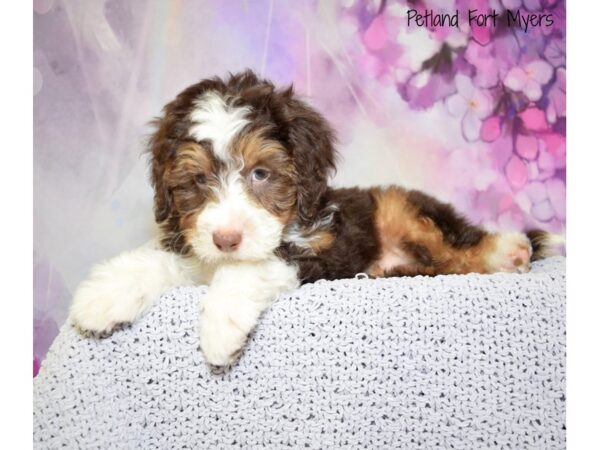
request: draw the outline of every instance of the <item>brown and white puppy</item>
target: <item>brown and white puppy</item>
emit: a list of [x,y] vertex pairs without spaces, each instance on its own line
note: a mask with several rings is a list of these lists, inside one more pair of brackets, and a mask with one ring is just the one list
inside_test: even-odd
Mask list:
[[450,207],[425,194],[395,186],[366,189],[330,189],[326,183],[335,166],[334,135],[325,118],[295,96],[291,88],[280,90],[249,71],[222,80],[217,78],[202,81],[184,90],[166,108],[149,143],[155,196],[155,217],[161,228],[160,243],[133,250],[95,267],[76,292],[70,312],[73,322],[84,331],[107,332],[120,323],[135,321],[165,291],[174,286],[202,283],[209,285],[201,316],[200,345],[209,364],[222,365],[232,363],[263,310],[283,291],[294,289],[299,283],[351,277],[364,272],[374,277],[528,271],[531,260],[543,256],[553,236],[540,231],[524,233],[490,233],[467,222]]

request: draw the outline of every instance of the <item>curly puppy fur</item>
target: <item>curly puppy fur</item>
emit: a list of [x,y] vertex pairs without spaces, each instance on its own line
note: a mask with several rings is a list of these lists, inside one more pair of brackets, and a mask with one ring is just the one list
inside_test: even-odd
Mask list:
[[419,191],[403,189],[399,186],[333,189],[327,184],[336,162],[335,137],[330,125],[322,116],[294,94],[292,87],[280,89],[248,71],[227,77],[204,80],[187,88],[165,107],[162,116],[154,121],[156,131],[149,140],[155,216],[161,230],[160,245],[124,254],[94,269],[76,294],[71,311],[73,322],[86,331],[108,331],[118,323],[132,321],[141,315],[164,290],[180,284],[208,283],[209,290],[201,317],[200,343],[208,363],[222,365],[232,363],[261,313],[280,293],[304,282],[351,277],[362,272],[372,277],[528,271],[530,261],[546,255],[553,240],[545,231],[491,233],[470,223],[449,206]]

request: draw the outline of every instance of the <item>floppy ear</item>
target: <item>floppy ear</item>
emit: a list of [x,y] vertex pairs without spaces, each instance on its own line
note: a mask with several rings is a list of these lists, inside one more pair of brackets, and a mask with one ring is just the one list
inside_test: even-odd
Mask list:
[[167,112],[164,117],[154,121],[154,125],[156,129],[155,133],[150,137],[148,145],[151,161],[151,182],[154,189],[154,213],[156,222],[159,223],[163,222],[169,218],[173,211],[173,201],[172,194],[169,187],[166,182],[167,174],[169,169],[173,145],[172,140],[169,136],[170,119]]
[[336,152],[334,148],[335,135],[325,118],[305,103],[293,97],[293,89],[291,85],[287,90],[281,93],[285,101],[284,110],[288,128],[288,143],[291,147],[293,162],[297,178],[297,186],[298,190],[297,199],[298,216],[302,222],[309,223],[314,219],[320,207],[320,200],[327,188],[328,177],[335,168]]
[[210,79],[206,79],[187,88],[178,94],[175,99],[166,105],[163,109],[163,115],[153,122],[156,131],[150,138],[148,144],[148,150],[151,160],[151,181],[155,191],[154,200],[154,210],[156,222],[160,223],[174,216],[173,196],[167,181],[175,156],[177,147],[186,136],[190,126],[188,114],[194,103],[203,93],[210,89],[222,91],[224,87],[222,80],[217,77]]

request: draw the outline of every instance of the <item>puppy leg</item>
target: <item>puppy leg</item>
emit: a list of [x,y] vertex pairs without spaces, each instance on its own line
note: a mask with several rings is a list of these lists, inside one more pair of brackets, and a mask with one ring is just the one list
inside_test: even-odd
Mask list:
[[419,191],[409,191],[396,187],[373,190],[377,206],[375,222],[383,254],[370,271],[373,276],[459,274],[464,273],[525,272],[529,270],[530,261],[545,249],[549,234],[539,231],[532,234],[538,251],[533,255],[530,237],[522,233],[514,232],[492,233],[471,224],[449,205],[441,202]]
[[154,248],[143,247],[133,251],[125,252],[110,260],[94,267],[88,276],[77,288],[70,309],[70,320],[83,331],[104,332],[112,330],[117,324],[132,322],[140,316],[169,288],[193,283],[193,263],[174,253]]
[[235,262],[219,267],[216,271],[203,304],[200,321],[201,325],[200,338],[201,348],[208,363],[218,366],[226,365],[233,362],[246,341],[248,335],[255,326],[261,314],[281,292],[293,289],[298,286],[297,270],[280,259],[273,259],[256,262]]
[[[445,243],[440,239],[425,235],[418,236],[412,241],[402,247],[407,255],[413,259],[411,263],[387,268],[383,270],[377,266],[369,273],[373,276],[407,276],[449,274],[512,272],[525,272],[529,271],[532,254],[530,242],[524,234],[513,232],[505,232],[494,234],[485,234],[480,243],[471,246],[467,248],[454,248]],[[420,253],[412,252],[415,245],[419,245]],[[426,251],[428,256],[425,261],[422,256]]]

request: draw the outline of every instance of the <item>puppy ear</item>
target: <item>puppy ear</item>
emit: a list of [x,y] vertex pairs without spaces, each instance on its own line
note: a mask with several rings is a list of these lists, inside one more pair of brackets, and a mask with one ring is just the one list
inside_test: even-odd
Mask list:
[[173,198],[169,187],[166,181],[169,170],[171,158],[171,154],[173,146],[168,134],[171,119],[166,112],[164,117],[156,120],[153,123],[156,128],[155,132],[150,138],[148,144],[148,150],[150,154],[151,164],[151,182],[154,189],[154,209],[155,219],[157,223],[163,222],[171,216],[173,211]]
[[285,104],[284,108],[288,129],[288,143],[291,147],[294,167],[296,173],[298,190],[297,199],[298,216],[302,222],[309,223],[314,219],[321,206],[320,201],[327,188],[327,181],[329,176],[335,169],[335,163],[337,154],[334,148],[335,136],[333,131],[325,118],[305,103],[294,97],[292,85],[287,90],[279,94],[284,98]]
[[148,144],[148,150],[151,160],[151,181],[155,191],[154,200],[154,207],[155,219],[159,223],[174,217],[175,209],[170,185],[167,181],[170,175],[170,171],[175,157],[177,147],[186,138],[190,125],[188,115],[196,100],[208,90],[223,91],[226,87],[220,78],[216,77],[211,79],[205,79],[187,88],[178,94],[175,99],[166,105],[163,109],[163,115],[153,122],[156,131],[150,138]]

